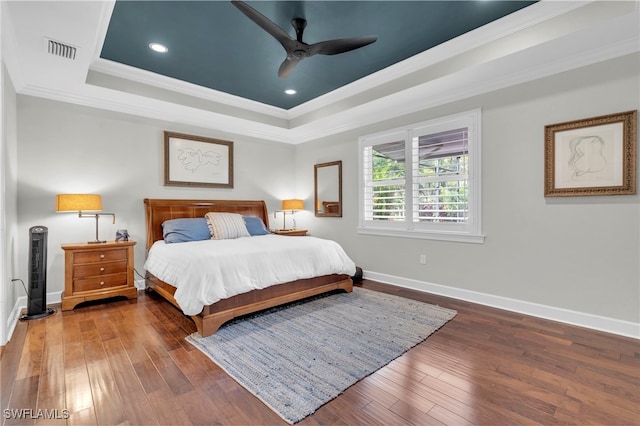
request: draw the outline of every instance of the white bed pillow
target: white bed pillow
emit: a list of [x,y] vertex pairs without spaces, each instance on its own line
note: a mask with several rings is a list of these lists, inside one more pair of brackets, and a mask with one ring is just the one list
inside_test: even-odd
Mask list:
[[234,213],[209,212],[205,215],[211,235],[211,239],[221,240],[222,239],[232,239],[251,236],[248,231],[242,215]]

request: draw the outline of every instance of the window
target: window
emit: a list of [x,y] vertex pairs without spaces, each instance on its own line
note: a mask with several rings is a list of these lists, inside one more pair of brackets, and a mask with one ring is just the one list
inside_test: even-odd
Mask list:
[[360,138],[361,189],[360,194],[360,233],[472,242],[483,242],[484,238],[480,232],[480,110],[464,113]]

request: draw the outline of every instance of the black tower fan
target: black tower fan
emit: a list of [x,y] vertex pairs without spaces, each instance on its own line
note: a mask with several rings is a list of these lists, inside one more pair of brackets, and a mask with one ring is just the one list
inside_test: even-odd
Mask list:
[[29,265],[28,292],[27,296],[28,300],[27,314],[23,315],[20,319],[27,320],[42,318],[55,313],[55,310],[46,307],[46,274],[47,252],[47,237],[48,231],[47,227],[41,226],[34,226],[29,229]]

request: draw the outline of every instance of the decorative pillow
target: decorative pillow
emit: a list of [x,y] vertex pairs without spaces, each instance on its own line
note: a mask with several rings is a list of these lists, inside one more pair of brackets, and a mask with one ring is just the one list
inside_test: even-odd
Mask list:
[[205,217],[208,223],[211,236],[211,239],[232,239],[242,237],[247,237],[251,236],[248,231],[244,221],[241,215],[234,213],[226,213],[210,212],[205,215]]
[[264,223],[261,218],[253,216],[245,216],[243,217],[247,230],[251,236],[266,235],[271,233],[266,227]]
[[212,239],[207,222],[204,218],[182,218],[168,220],[162,223],[164,241],[167,243],[174,243]]

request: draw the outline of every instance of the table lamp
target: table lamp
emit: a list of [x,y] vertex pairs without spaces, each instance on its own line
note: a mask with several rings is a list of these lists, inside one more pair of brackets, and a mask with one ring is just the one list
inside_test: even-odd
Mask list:
[[287,199],[282,201],[283,223],[283,230],[286,230],[286,213],[289,212],[293,214],[297,211],[304,210],[304,205],[303,200],[299,199]]
[[95,194],[58,194],[56,197],[56,212],[78,212],[78,218],[95,218],[95,240],[87,243],[104,243],[107,241],[99,240],[99,231],[98,226],[99,220],[99,216],[104,215],[109,215],[113,217],[113,223],[115,223],[115,213],[110,213],[102,212],[102,200],[101,195]]

